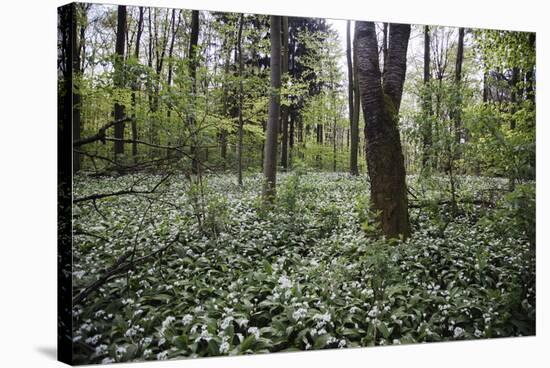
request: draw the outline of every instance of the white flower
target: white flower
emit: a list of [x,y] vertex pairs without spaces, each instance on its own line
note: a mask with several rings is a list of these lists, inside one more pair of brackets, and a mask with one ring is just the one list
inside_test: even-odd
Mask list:
[[105,358],[101,361],[101,364],[109,364],[114,362],[116,361],[112,358],[107,357]]
[[157,360],[165,360],[167,359],[168,351],[164,351],[157,354]]
[[133,314],[134,317],[138,316],[143,313],[143,310],[141,309],[137,309],[139,310],[136,310]]
[[460,337],[464,335],[464,331],[463,329],[459,327],[455,327],[454,330],[454,338],[456,338]]
[[254,335],[257,340],[260,336],[260,332],[258,328],[256,327],[249,327],[247,331],[250,334]]
[[182,324],[185,326],[186,326],[191,323],[191,322],[193,319],[192,315],[188,314],[187,314],[183,316],[182,320]]
[[115,351],[117,357],[120,357],[126,353],[127,351],[126,347],[122,346],[118,347],[117,347]]
[[152,354],[152,350],[150,349],[146,349],[145,351],[144,349],[143,355],[144,357],[148,357]]
[[129,305],[134,304],[134,300],[130,298],[126,299],[123,299],[122,302],[123,305]]
[[158,345],[159,347],[163,345],[166,341],[166,340],[163,336],[160,340],[159,338]]
[[368,312],[368,316],[373,317],[373,318],[378,316],[380,312],[379,311],[377,306],[376,305]]
[[248,324],[249,320],[244,318],[240,318],[236,320],[236,321],[240,327],[246,327]]
[[161,329],[160,331],[160,335],[163,336],[167,328],[175,321],[175,317],[171,316],[168,316],[162,323]]
[[280,284],[279,286],[284,289],[284,288],[288,288],[288,289],[292,288],[292,284],[291,280],[287,278],[287,277],[283,275],[278,280],[279,284]]
[[224,337],[222,340],[222,343],[220,344],[219,351],[220,354],[224,354],[228,352],[230,347],[230,346],[227,340],[228,340],[228,337]]
[[343,340],[340,340],[338,344],[338,348],[342,348],[346,346],[346,340],[342,339]]
[[203,340],[207,342],[211,340],[212,339],[212,335],[209,333],[207,329],[203,328],[200,335],[195,340],[197,343]]
[[107,351],[108,347],[107,345],[103,344],[101,344],[95,348],[95,355],[98,356],[102,355]]
[[303,308],[299,308],[298,310],[294,311],[292,315],[293,319],[297,321],[306,316],[307,312],[307,309]]
[[92,337],[90,337],[85,340],[86,343],[89,344],[94,345],[98,343],[98,342],[101,337],[101,335],[95,335]]
[[476,328],[475,332],[474,330],[474,335],[479,338],[480,336],[481,338],[482,332],[478,329]]
[[234,319],[234,317],[233,316],[229,316],[225,318],[220,325],[220,327],[223,331],[224,330],[229,327],[231,323]]

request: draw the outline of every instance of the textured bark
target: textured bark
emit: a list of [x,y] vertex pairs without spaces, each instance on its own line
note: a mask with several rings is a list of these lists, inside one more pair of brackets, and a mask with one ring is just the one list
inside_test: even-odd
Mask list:
[[244,20],[244,16],[245,15],[241,14],[239,24],[239,28],[237,38],[238,66],[239,89],[238,104],[238,139],[237,154],[238,176],[238,184],[242,186],[242,162],[243,140],[243,80],[242,82],[243,75],[243,68],[242,45],[242,32]]
[[[526,71],[526,85],[525,89],[526,95],[527,100],[530,100],[535,105],[535,95],[534,91],[536,82],[534,73],[533,68]],[[534,51],[536,48],[536,33],[529,33],[529,44]]]
[[356,34],[354,34],[353,47],[353,65],[354,93],[354,104],[353,119],[354,117],[353,125],[356,130],[352,133],[355,137],[356,142],[357,146],[356,150],[359,156],[359,152],[366,152],[359,148],[360,142],[359,128],[359,124],[361,108],[361,103],[360,90],[358,80],[358,58],[356,46],[357,42]]
[[[73,8],[74,13],[70,20],[70,43],[72,59],[72,79],[71,87],[72,93],[72,131],[73,141],[79,140],[81,135],[81,96],[79,92],[79,88],[75,88],[74,78],[78,79],[81,74],[81,70],[80,51],[78,46],[77,33],[77,26],[79,15],[78,8],[79,4],[75,4]],[[81,158],[79,152],[73,152],[73,172],[75,173],[79,171],[81,166]],[[81,33],[80,43],[84,42]]]
[[[281,126],[282,130],[281,145],[281,165],[284,169],[288,169],[288,132],[289,128],[288,123],[288,119],[289,111],[288,106],[281,106]],[[284,76],[288,73],[289,46],[288,45],[288,17],[282,17],[282,58],[281,71]]]
[[[138,137],[136,117],[136,93],[139,88],[137,80],[137,76],[134,80],[132,87],[132,120],[131,124],[132,136],[132,156],[135,163],[137,159],[137,143]],[[139,63],[140,49],[141,37],[143,32],[143,28],[144,8],[139,6],[139,15],[137,29],[136,42],[134,56],[137,63]]]
[[[197,49],[199,30],[199,13],[196,9],[192,11],[191,30],[191,34],[189,46],[189,75],[191,79],[191,97],[193,102],[195,98],[197,82],[196,84],[196,71],[198,62],[197,59]],[[195,117],[195,112],[193,109],[189,115],[188,122],[192,138],[191,157],[192,155],[192,172],[196,175],[199,171],[198,156],[197,138],[195,130],[196,130]],[[194,105],[194,102],[191,103]]]
[[[115,67],[115,77],[114,84],[116,88],[122,88],[124,85],[124,76],[123,68],[125,48],[125,42],[127,22],[127,11],[126,6],[118,6],[117,17],[117,27],[115,51],[116,52]],[[114,146],[115,157],[120,154],[124,154],[124,143],[122,140],[124,139],[124,123],[120,123],[116,125],[114,130],[115,138],[122,141],[115,141]],[[116,102],[114,109],[114,120],[121,120],[124,116],[124,106]]]
[[382,44],[383,68],[382,77],[383,79],[385,75],[387,70],[386,70],[388,54],[388,41],[389,23],[383,23],[383,41],[382,39],[383,45]]
[[271,68],[270,73],[271,87],[268,122],[266,129],[266,134],[264,154],[264,162],[263,169],[264,173],[263,198],[264,202],[272,202],[276,194],[276,172],[277,150],[277,139],[278,125],[280,114],[280,98],[281,76],[281,16],[270,16],[271,62]]
[[423,105],[423,109],[424,121],[422,129],[423,148],[422,167],[426,168],[428,164],[432,142],[432,126],[431,122],[432,112],[432,104],[430,84],[431,75],[430,68],[430,33],[429,26],[424,26],[424,71],[423,82],[424,86]]
[[378,45],[374,22],[357,22],[355,31],[357,36],[358,72],[358,81],[361,93],[361,100],[365,120],[366,150],[368,165],[368,172],[371,184],[371,203],[374,210],[378,212],[382,231],[388,237],[408,237],[410,232],[408,214],[404,163],[398,127],[398,116],[406,70],[406,58],[411,25],[394,24],[390,25],[386,72],[385,77],[382,81],[379,65]]
[[354,106],[355,101],[354,94],[354,86],[356,82],[354,76],[354,63],[352,61],[352,50],[350,30],[351,25],[351,21],[347,21],[346,30],[346,53],[348,72],[348,99],[350,122],[350,173],[353,175],[359,175],[358,164],[358,140],[359,136],[358,121],[358,113]]
[[463,135],[462,133],[461,110],[462,110],[461,105],[461,84],[462,74],[464,38],[464,28],[459,28],[458,42],[457,47],[457,52],[455,68],[455,79],[456,97],[455,106],[453,114],[453,118],[455,125],[455,140],[457,144],[460,144],[461,139]]

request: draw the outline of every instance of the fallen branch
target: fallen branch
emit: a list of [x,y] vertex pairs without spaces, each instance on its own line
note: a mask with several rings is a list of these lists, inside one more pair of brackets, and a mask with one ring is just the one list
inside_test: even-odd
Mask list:
[[92,293],[107,282],[125,272],[146,261],[169,248],[175,243],[179,241],[180,234],[178,233],[173,240],[166,245],[149,254],[134,260],[127,261],[127,259],[131,257],[134,251],[130,251],[121,256],[100,278],[93,282],[73,298],[73,305],[79,304]]
[[[435,205],[439,206],[442,205],[452,205],[453,203],[451,200],[435,201],[436,202],[427,200],[425,201],[417,200],[419,201],[411,200],[409,203],[409,208],[420,208]],[[480,205],[486,207],[494,207],[497,205],[490,201],[479,199],[475,199],[471,200],[458,200],[455,204],[467,204]]]
[[133,194],[151,194],[155,192],[160,186],[163,183],[171,176],[171,173],[160,180],[151,190],[143,191],[136,190],[132,189],[123,190],[114,192],[104,193],[93,194],[88,196],[83,197],[74,199],[72,203],[77,203],[86,201],[90,201],[90,200],[95,202],[96,200],[108,197],[124,195]]

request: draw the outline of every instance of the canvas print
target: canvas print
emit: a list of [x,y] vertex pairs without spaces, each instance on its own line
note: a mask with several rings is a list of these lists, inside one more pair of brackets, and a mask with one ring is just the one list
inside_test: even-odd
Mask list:
[[535,335],[535,224],[536,38],[535,33],[432,25],[415,25],[369,21],[368,8],[356,21],[134,6],[73,3],[58,8],[59,252],[59,359],[70,364],[94,364],[394,345]]

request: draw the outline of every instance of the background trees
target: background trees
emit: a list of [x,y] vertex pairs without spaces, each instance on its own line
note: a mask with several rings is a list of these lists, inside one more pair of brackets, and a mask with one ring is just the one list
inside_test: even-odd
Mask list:
[[[74,169],[103,174],[174,169],[192,176],[223,172],[234,173],[236,183],[242,183],[249,173],[266,172],[272,181],[277,170],[290,171],[297,166],[313,170],[358,173],[369,171],[371,189],[379,198],[374,209],[393,215],[383,221],[386,234],[407,234],[405,174],[419,174],[423,190],[428,190],[431,177],[444,176],[450,202],[459,202],[463,174],[499,176],[509,179],[510,189],[534,178],[534,157],[536,72],[533,34],[432,26],[412,27],[408,39],[396,24],[374,23],[368,26],[370,53],[366,52],[365,32],[353,32],[354,25],[320,19],[281,17],[278,59],[273,61],[270,17],[258,15],[116,6],[89,5],[77,7],[79,15],[74,26],[74,116]],[[270,110],[272,96],[271,75],[279,60],[281,69],[279,116],[274,134]],[[365,140],[361,140],[358,133],[365,120]],[[378,68],[368,66],[365,60],[379,64]]]

